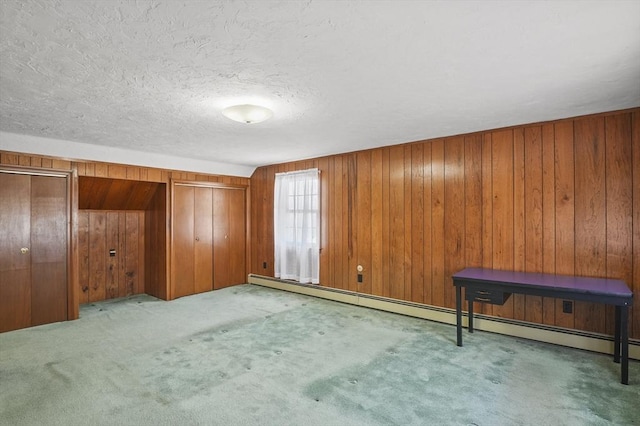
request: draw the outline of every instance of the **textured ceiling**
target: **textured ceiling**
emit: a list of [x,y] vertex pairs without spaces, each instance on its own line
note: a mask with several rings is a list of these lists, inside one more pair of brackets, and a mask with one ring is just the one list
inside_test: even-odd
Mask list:
[[[188,1],[0,0],[0,132],[28,135],[250,167],[487,129],[640,106],[640,2],[636,1],[485,1]],[[250,125],[233,122],[220,115],[223,106],[257,101],[275,110],[272,121]]]

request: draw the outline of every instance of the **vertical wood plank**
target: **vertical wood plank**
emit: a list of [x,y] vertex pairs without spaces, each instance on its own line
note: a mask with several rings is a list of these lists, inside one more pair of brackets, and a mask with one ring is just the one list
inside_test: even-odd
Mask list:
[[328,203],[326,216],[327,236],[327,240],[324,244],[323,250],[328,258],[328,276],[324,278],[321,277],[323,285],[330,287],[335,287],[335,263],[336,253],[335,230],[335,211],[336,207],[335,198],[335,157],[330,157],[328,161],[327,172],[329,177],[327,185],[328,185]]
[[479,134],[465,137],[465,187],[464,191],[465,195],[465,264],[469,267],[482,267],[482,154],[482,136]]
[[346,267],[347,273],[345,277],[347,284],[347,290],[356,292],[359,290],[357,280],[357,271],[356,271],[358,252],[358,243],[356,209],[356,197],[358,180],[357,179],[357,166],[355,154],[350,154],[345,156],[347,167],[347,172],[346,181],[347,185],[345,189],[347,193],[347,215],[346,222],[347,230],[346,230],[348,250],[348,257],[346,260]]
[[78,211],[78,234],[79,282],[80,287],[79,296],[79,304],[89,303],[89,278],[90,274],[89,253],[89,213],[86,211]]
[[[493,132],[492,137],[493,217],[493,265],[495,269],[509,270],[513,268],[514,225],[513,210],[513,187],[514,183],[513,154],[513,130]],[[494,306],[494,316],[513,318],[513,298],[510,298],[503,306]]]
[[[106,299],[118,298],[119,294],[119,259],[120,253],[118,245],[120,228],[119,230],[119,216],[118,212],[108,211],[110,212],[106,212],[106,252],[103,254],[106,258],[105,298]],[[115,250],[116,254],[112,257],[110,253],[111,250]]]
[[[492,269],[493,267],[493,197],[492,154],[492,133],[484,133],[482,143],[482,233],[483,237],[482,244],[482,267]],[[493,305],[484,303],[474,305],[475,312],[481,312],[488,315],[493,315]]]
[[[30,165],[33,167],[41,168],[42,166],[42,157],[36,156],[32,156],[31,158]],[[82,164],[84,164],[83,162]]]
[[[146,275],[145,272],[145,253],[146,229],[145,225],[146,221],[146,213],[143,211],[138,211],[138,254],[137,258],[138,268],[137,279],[133,290],[135,294],[139,294],[144,293],[144,287]],[[157,246],[154,250],[158,250]]]
[[445,256],[444,307],[455,308],[455,295],[452,278],[452,274],[464,268],[464,257],[465,253],[464,240],[465,226],[464,222],[465,216],[464,170],[464,140],[461,136],[445,140],[444,145],[444,217],[444,252]]
[[383,270],[383,188],[383,149],[375,149],[371,155],[371,259],[370,269],[371,285],[371,294],[381,296],[383,295],[383,285],[384,281]]
[[64,170],[71,170],[71,162],[67,160],[57,159],[52,159],[52,162],[51,167],[55,169]]
[[343,231],[343,226],[344,222],[343,217],[343,158],[339,156],[335,158],[334,165],[334,203],[335,207],[333,221],[335,225],[334,232],[334,247],[335,251],[334,266],[334,281],[330,285],[336,288],[345,288],[343,281],[344,273],[343,266],[346,255],[346,251],[344,246]]
[[[363,277],[363,282],[358,284],[358,291],[367,294],[371,294],[372,285],[371,282],[371,221],[372,217],[371,200],[371,151],[362,151],[357,154],[357,190],[356,203],[355,207],[357,214],[355,218],[355,225],[357,229],[357,258],[356,265],[362,265],[364,269],[362,273]],[[352,273],[357,274],[357,270],[353,269]]]
[[[514,249],[513,256],[513,269],[517,271],[525,271],[525,249],[526,245],[525,238],[525,133],[529,128],[513,129],[513,226]],[[513,294],[514,315],[513,319],[524,320],[526,315],[526,307],[527,296],[523,295]]]
[[445,210],[445,165],[444,140],[434,140],[432,143],[432,174],[431,178],[432,188],[432,232],[431,236],[432,258],[432,292],[431,303],[438,306],[445,306],[445,259],[444,255],[445,251],[444,242]]
[[108,165],[104,163],[95,163],[94,166],[94,172],[96,177],[108,177]]
[[424,303],[425,280],[424,273],[424,218],[425,214],[424,195],[424,144],[419,143],[410,145],[412,150],[411,155],[411,196],[412,204],[410,211],[411,216],[410,220],[411,228],[409,233],[411,241],[411,256],[410,260],[411,270],[411,301],[419,303]]
[[403,300],[413,300],[412,289],[412,240],[411,236],[412,230],[412,211],[413,206],[412,193],[412,152],[410,144],[404,144],[403,157],[404,163],[403,167],[404,173],[403,181],[404,187],[404,217],[402,218],[403,228],[403,239],[404,243],[402,261],[404,268],[403,274],[404,276],[404,292]]
[[389,232],[390,236],[389,257],[390,289],[389,296],[394,299],[404,299],[404,206],[404,150],[402,146],[397,145],[389,148]]
[[106,265],[106,213],[102,212],[94,212],[90,217],[89,229],[90,241],[90,254],[89,291],[89,302],[104,300],[106,297],[105,283]]
[[[575,120],[574,131],[576,142],[575,151],[575,244],[576,274],[582,276],[592,276],[601,277],[606,275],[606,241],[605,156],[604,117],[590,117]],[[583,302],[576,302],[575,317],[577,327],[588,331],[605,332],[605,317],[604,308],[600,305]]]
[[[328,169],[329,161],[327,157],[324,157],[318,161],[318,168],[320,172],[320,210],[321,208],[320,217],[320,269],[319,273],[320,277],[320,283],[323,284],[327,282],[329,277],[329,263],[330,253],[327,249],[330,228],[328,220],[329,214],[329,176]],[[256,208],[252,207],[252,212]]]
[[[574,132],[572,120],[555,124],[555,160],[554,167],[556,194],[555,199],[555,272],[559,274],[571,275],[575,274],[575,169],[574,146]],[[575,323],[575,313],[564,313],[562,309],[562,300],[555,299],[555,325],[572,328]]]
[[129,280],[127,274],[128,270],[127,259],[127,239],[129,238],[130,232],[127,226],[127,219],[125,211],[118,211],[118,225],[120,231],[118,237],[117,249],[119,281],[118,294],[119,297],[125,297],[134,293],[128,291]]
[[[524,164],[525,172],[525,193],[519,196],[523,197],[525,212],[525,258],[524,271],[539,273],[543,271],[543,161],[542,128],[537,126],[525,128],[524,138],[525,148],[525,160]],[[530,322],[543,323],[543,302],[542,297],[526,295],[526,305],[525,320]]]
[[391,243],[390,234],[390,224],[391,220],[390,215],[390,148],[384,148],[382,152],[382,197],[383,201],[382,218],[382,261],[383,283],[383,289],[382,296],[386,297],[390,297],[391,290],[391,286],[390,282],[391,278],[390,259],[390,247]]
[[[552,274],[556,272],[555,265],[555,236],[556,232],[555,225],[555,153],[555,133],[553,124],[548,123],[542,126],[542,221],[542,257],[543,267],[542,272]],[[543,298],[543,323],[549,325],[555,325],[556,298]]]
[[423,178],[424,182],[423,187],[423,199],[424,211],[423,218],[424,222],[423,227],[423,239],[424,249],[423,260],[424,264],[423,269],[424,273],[423,292],[423,300],[425,304],[432,304],[432,297],[433,284],[432,279],[433,275],[432,236],[432,167],[432,142],[422,142],[424,163],[423,170]]
[[125,282],[125,291],[126,295],[131,295],[136,293],[136,290],[139,286],[138,282],[139,280],[139,242],[140,238],[139,213],[135,211],[128,211],[124,213],[125,217],[125,226],[126,232],[124,237],[126,246],[126,256],[125,260],[126,268],[125,277],[121,277]]
[[633,211],[632,222],[633,234],[633,246],[632,250],[633,266],[633,276],[632,281],[629,286],[634,293],[633,307],[629,310],[631,311],[630,322],[630,336],[636,339],[640,338],[640,299],[640,110],[637,110],[632,113],[632,159],[633,181],[632,185]]
[[[629,286],[633,279],[633,263],[632,259],[633,245],[633,190],[631,118],[630,114],[619,114],[605,118],[605,142],[606,162],[605,166],[606,204],[606,276],[624,280]],[[607,334],[614,335],[615,331],[615,307],[606,305],[605,310],[605,329]]]

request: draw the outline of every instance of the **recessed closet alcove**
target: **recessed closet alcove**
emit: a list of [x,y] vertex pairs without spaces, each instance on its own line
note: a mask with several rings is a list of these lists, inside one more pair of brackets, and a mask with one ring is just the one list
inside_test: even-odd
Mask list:
[[85,176],[79,176],[78,181],[78,241],[79,263],[79,300],[80,304],[145,293],[167,300],[166,284],[167,210],[167,187],[165,183]]

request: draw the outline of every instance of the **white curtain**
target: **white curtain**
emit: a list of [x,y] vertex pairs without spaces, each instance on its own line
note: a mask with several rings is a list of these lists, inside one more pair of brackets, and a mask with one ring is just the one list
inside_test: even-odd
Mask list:
[[290,279],[305,283],[319,284],[320,218],[319,175],[318,168],[301,171],[275,174],[274,211],[275,272],[276,277],[284,279]]

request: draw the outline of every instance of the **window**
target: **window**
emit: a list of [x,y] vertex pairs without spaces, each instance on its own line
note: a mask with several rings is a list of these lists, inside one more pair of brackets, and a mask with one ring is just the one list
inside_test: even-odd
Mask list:
[[306,283],[319,284],[320,216],[319,175],[318,169],[310,169],[303,171],[276,174],[275,178],[274,199],[274,231],[275,253],[275,276],[284,279],[290,279]]

